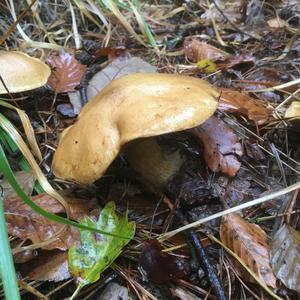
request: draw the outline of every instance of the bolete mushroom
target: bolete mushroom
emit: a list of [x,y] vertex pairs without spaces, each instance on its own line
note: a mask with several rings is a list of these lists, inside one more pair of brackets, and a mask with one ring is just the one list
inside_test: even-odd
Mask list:
[[[218,93],[210,84],[200,79],[185,76],[165,74],[149,74],[131,74],[113,81],[107,86],[86,105],[80,114],[77,122],[63,132],[52,164],[53,173],[58,177],[86,184],[91,183],[100,178],[121,150],[122,146],[126,144],[125,151],[127,157],[135,170],[145,176],[150,169],[155,167],[152,163],[155,158],[164,156],[155,140],[147,138],[173,132],[189,129],[200,124],[209,118],[216,111]],[[156,184],[167,179],[181,163],[178,154],[174,153],[174,158],[179,159],[179,165],[171,165],[168,160],[166,164],[155,165],[159,168],[167,170],[167,175],[162,175]],[[141,160],[147,160],[146,167],[140,168]]]
[[[7,88],[10,93],[14,93],[23,92],[35,89],[45,85],[50,75],[51,71],[49,67],[39,59],[31,57],[23,52],[15,51],[11,51],[7,52],[3,51],[4,52],[0,52],[0,74]],[[0,94],[6,94],[7,91],[1,80],[0,83]]]

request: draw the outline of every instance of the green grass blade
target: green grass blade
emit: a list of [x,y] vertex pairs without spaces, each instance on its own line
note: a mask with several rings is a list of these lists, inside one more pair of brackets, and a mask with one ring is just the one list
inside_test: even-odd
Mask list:
[[10,248],[6,226],[4,214],[3,202],[3,198],[0,196],[0,271],[5,297],[8,300],[20,300],[19,290],[16,277],[15,270],[11,253]]
[[136,11],[137,11],[142,22],[144,27],[145,32],[147,36],[149,42],[157,51],[158,49],[158,45],[157,47],[156,41],[151,31],[150,27],[146,21],[143,15],[140,5],[140,1],[138,0],[133,0],[133,4],[135,7]]

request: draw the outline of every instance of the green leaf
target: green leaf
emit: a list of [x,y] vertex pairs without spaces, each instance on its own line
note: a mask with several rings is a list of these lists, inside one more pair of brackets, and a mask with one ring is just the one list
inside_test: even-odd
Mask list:
[[[90,231],[80,230],[81,244],[79,247],[74,246],[70,248],[68,254],[69,268],[72,274],[78,278],[80,288],[85,285],[92,283],[98,280],[102,272],[113,263],[113,262],[120,254],[123,247],[133,238],[135,231],[135,222],[128,222],[128,217],[127,213],[119,218],[115,212],[115,206],[114,202],[109,202],[102,210],[97,222],[88,217],[81,221],[81,224],[113,234],[114,236],[94,233]],[[129,237],[128,239],[121,239],[115,236],[124,236]]]

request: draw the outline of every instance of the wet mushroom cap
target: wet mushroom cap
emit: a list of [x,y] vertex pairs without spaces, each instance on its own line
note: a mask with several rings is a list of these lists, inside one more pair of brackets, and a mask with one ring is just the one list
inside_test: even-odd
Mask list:
[[209,118],[217,108],[217,98],[219,94],[210,84],[200,79],[185,76],[165,74],[152,74],[131,74],[113,81],[107,86],[84,107],[78,118],[77,122],[63,132],[52,164],[52,171],[58,177],[86,184],[91,183],[100,178],[117,155],[123,145],[138,138],[154,136],[184,130],[197,126]]
[[[45,85],[50,75],[51,71],[49,67],[39,59],[31,57],[25,53],[16,51],[8,52],[0,52],[0,74],[9,92],[12,93],[23,92],[35,89]],[[6,94],[7,91],[0,80],[0,94]]]

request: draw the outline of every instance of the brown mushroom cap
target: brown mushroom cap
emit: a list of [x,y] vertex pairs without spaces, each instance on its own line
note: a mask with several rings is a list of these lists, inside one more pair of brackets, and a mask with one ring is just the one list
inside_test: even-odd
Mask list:
[[107,86],[84,107],[78,118],[77,123],[66,129],[62,134],[52,165],[53,172],[57,177],[76,181],[80,183],[92,183],[102,175],[118,154],[123,144],[138,138],[153,136],[188,129],[199,125],[211,116],[217,108],[217,98],[219,94],[210,84],[200,79],[185,76],[164,74],[131,74],[113,81]]
[[[31,57],[24,53],[16,51],[17,52],[0,52],[0,74],[3,80],[9,91],[9,92],[13,93],[22,92],[30,90],[41,87],[46,83],[51,72],[50,68],[44,63],[40,60],[36,58]],[[0,94],[6,94],[7,92],[1,81],[0,82]]]

